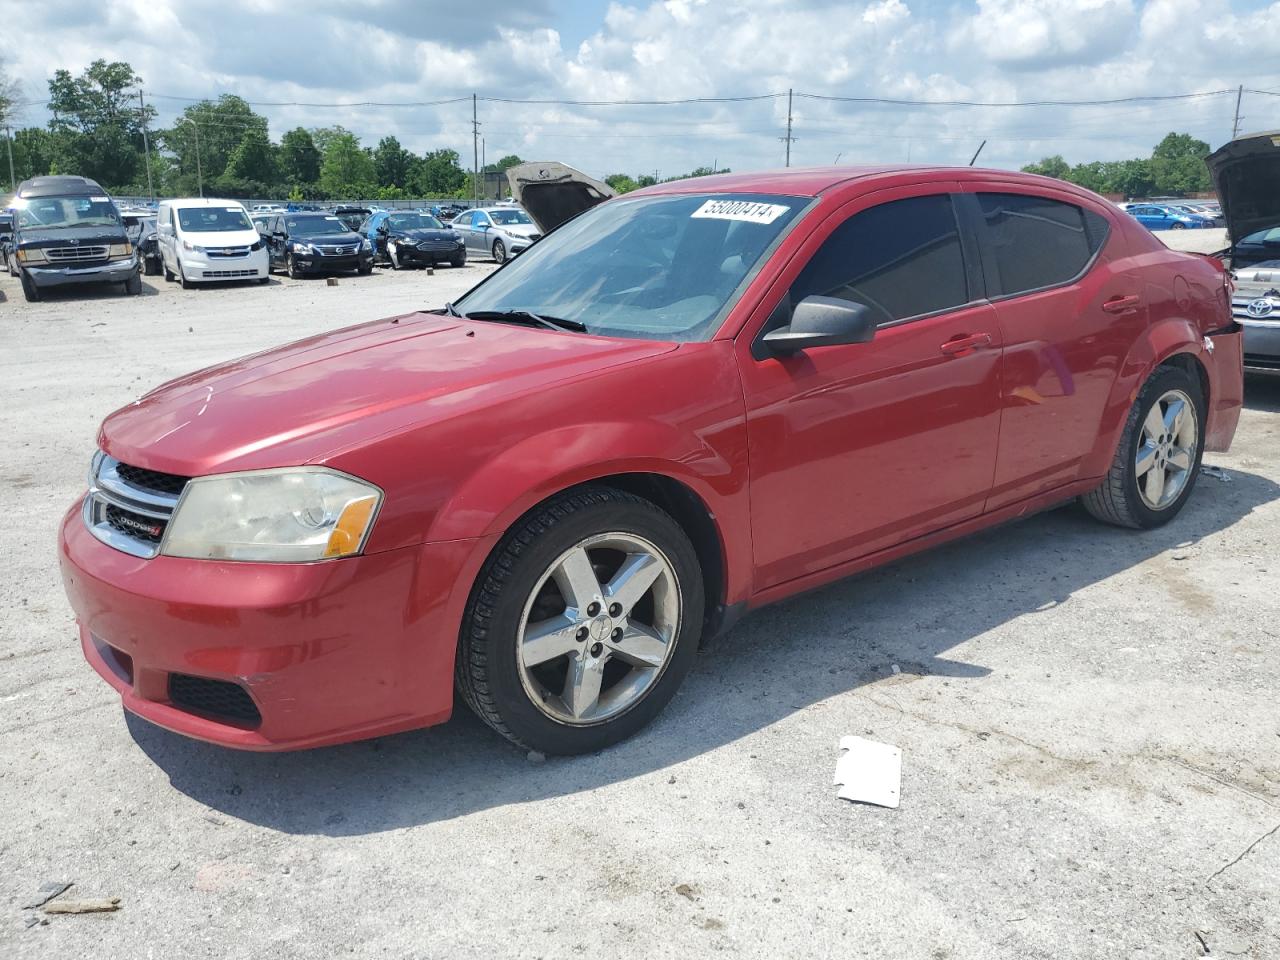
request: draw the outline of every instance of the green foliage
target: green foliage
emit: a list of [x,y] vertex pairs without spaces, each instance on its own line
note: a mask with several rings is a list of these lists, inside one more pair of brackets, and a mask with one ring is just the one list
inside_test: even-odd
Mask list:
[[489,163],[484,168],[484,172],[489,173],[503,173],[508,169],[523,162],[519,156],[512,154],[503,157],[495,163]]
[[195,193],[197,185],[197,172],[202,173],[205,183],[212,183],[226,171],[232,154],[244,138],[254,132],[267,136],[267,119],[254,112],[242,98],[227,93],[215,101],[206,100],[187,106],[173,127],[158,132],[156,140],[176,157],[177,174],[173,186],[180,192]]
[[276,149],[271,143],[265,131],[257,129],[250,129],[245,134],[238,145],[234,148],[228,160],[223,179],[253,180],[266,184],[274,184],[277,180]]
[[[388,136],[381,139],[373,153],[374,173],[377,182],[380,186],[402,188],[408,183],[414,157],[409,151],[402,147],[397,138],[393,136]],[[379,199],[399,199],[390,197],[379,197]]]
[[[296,186],[302,184],[314,184],[319,180],[321,155],[310,133],[303,128],[299,127],[284,133],[278,151],[279,171],[285,182]],[[293,197],[291,192],[290,199],[303,199]]]
[[637,181],[628,175],[619,173],[609,175],[604,178],[604,182],[614,189],[617,194],[624,194],[630,192],[638,188]]
[[[459,154],[454,150],[446,148],[426,153],[417,172],[417,179],[413,186],[415,193],[425,196],[452,197],[470,197],[468,174],[459,166]],[[464,187],[468,188],[468,192],[463,193]]]
[[1113,193],[1131,197],[1158,195],[1183,195],[1212,189],[1212,182],[1203,159],[1211,152],[1207,143],[1188,134],[1170,133],[1154,148],[1150,158],[1115,161],[1096,161],[1069,166],[1061,156],[1052,156],[1022,167],[1023,171],[1056,177],[1101,193]]
[[149,107],[143,112],[136,98],[136,92],[143,82],[128,63],[97,59],[76,78],[64,69],[57,70],[48,84],[50,97],[47,108],[55,115],[50,125],[52,129],[92,136],[104,127],[118,128],[128,136],[140,136],[143,122],[154,119],[154,108]]
[[330,137],[326,137],[319,183],[322,190],[332,198],[355,198],[371,196],[376,190],[374,162],[370,154],[360,147],[358,139],[348,131],[343,130]]

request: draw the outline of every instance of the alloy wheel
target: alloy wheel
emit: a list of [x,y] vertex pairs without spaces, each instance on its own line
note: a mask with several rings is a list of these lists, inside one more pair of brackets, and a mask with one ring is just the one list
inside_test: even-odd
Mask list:
[[591,725],[615,717],[639,703],[654,686],[670,659],[678,633],[681,607],[679,585],[671,562],[655,544],[633,533],[612,532],[588,537],[557,557],[538,579],[522,613],[516,647],[517,664],[522,684],[531,702],[547,717],[566,725]]
[[1145,505],[1152,510],[1164,510],[1177,500],[1188,482],[1195,462],[1198,439],[1197,409],[1188,395],[1181,390],[1174,389],[1165,392],[1151,408],[1143,422],[1135,462],[1135,473],[1140,495]]

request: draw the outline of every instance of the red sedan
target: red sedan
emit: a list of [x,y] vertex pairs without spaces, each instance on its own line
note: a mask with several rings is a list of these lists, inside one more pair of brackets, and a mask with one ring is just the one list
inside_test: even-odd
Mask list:
[[1228,279],[1217,260],[1172,251],[1102,198],[1055,179],[965,168],[801,169],[674,182],[605,201],[609,188],[544,166],[520,180],[525,206],[551,233],[446,308],[366,323],[195,373],[161,386],[103,422],[87,495],[66,514],[59,540],[63,575],[86,657],[134,713],[174,731],[229,746],[270,751],[330,744],[440,723],[451,714],[455,690],[492,728],[525,747],[556,754],[596,750],[638,731],[664,707],[692,665],[699,643],[754,608],[983,528],[1077,498],[1099,520],[1139,529],[1168,523],[1189,500],[1203,451],[1228,449],[1242,405],[1241,332],[1231,319]]

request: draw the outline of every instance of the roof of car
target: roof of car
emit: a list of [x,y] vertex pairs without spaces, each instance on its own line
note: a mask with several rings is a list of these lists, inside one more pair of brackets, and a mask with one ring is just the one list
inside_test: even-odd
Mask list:
[[162,202],[179,209],[183,208],[244,206],[240,201],[231,199],[203,198],[180,198],[163,201]]
[[50,175],[34,177],[22,182],[18,187],[17,196],[24,198],[67,196],[105,195],[106,191],[95,181],[80,176],[68,175]]
[[1032,183],[1075,192],[1089,193],[1064,181],[1016,171],[969,167],[920,164],[886,164],[882,165],[832,166],[801,168],[797,167],[754,172],[717,174],[657,184],[628,195],[676,193],[754,193],[799,196],[816,196],[836,186],[855,180],[899,174],[932,179],[944,176],[962,180],[1000,180]]

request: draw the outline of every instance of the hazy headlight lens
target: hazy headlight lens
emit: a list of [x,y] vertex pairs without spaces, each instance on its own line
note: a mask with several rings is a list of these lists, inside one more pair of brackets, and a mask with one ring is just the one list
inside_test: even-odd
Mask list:
[[110,244],[108,255],[108,259],[124,258],[129,257],[132,253],[132,244],[126,241],[125,243]]
[[170,524],[163,550],[166,555],[205,559],[278,562],[282,561],[305,562],[353,555],[361,550],[383,496],[373,485],[322,467],[301,467],[247,472],[192,479]]
[[17,252],[17,257],[20,262],[31,263],[45,262],[46,258],[43,250],[36,248],[30,249],[19,249]]

